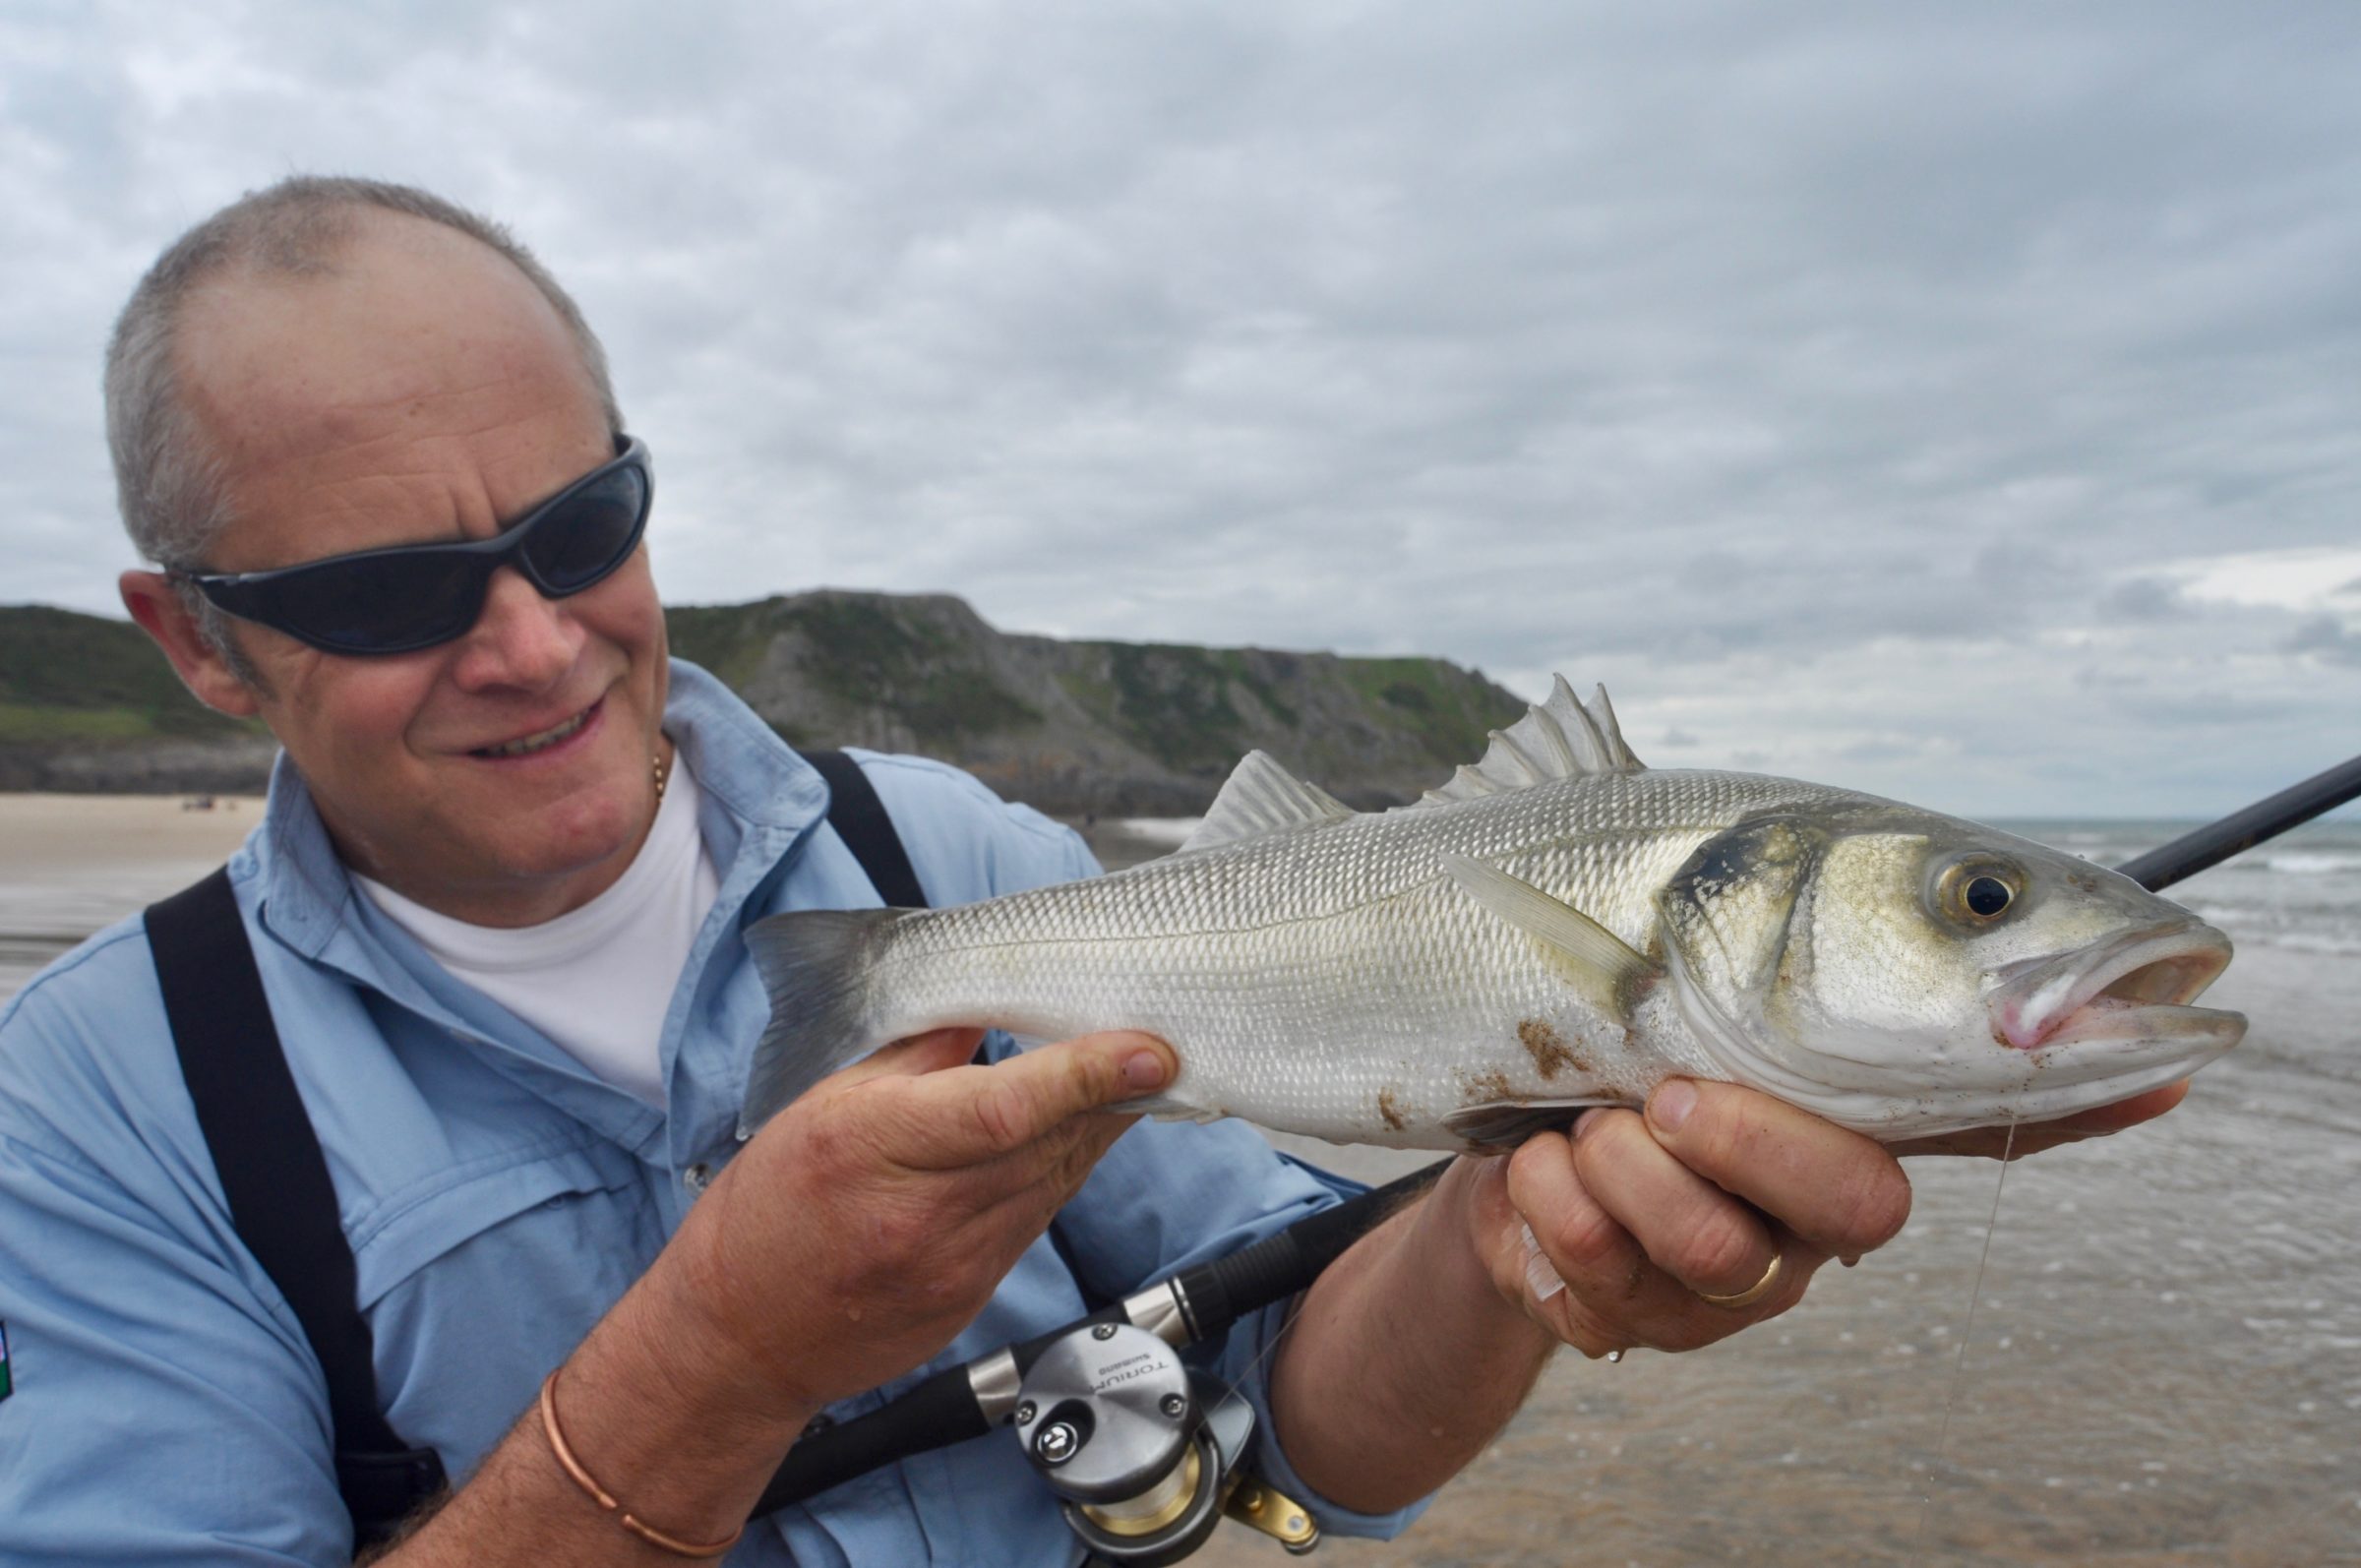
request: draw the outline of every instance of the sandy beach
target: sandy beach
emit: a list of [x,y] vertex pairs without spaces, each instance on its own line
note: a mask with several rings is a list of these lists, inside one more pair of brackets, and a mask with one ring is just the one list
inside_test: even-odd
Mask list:
[[189,798],[110,795],[0,794],[0,874],[13,879],[113,864],[125,867],[221,861],[260,819],[263,804],[259,797],[214,797],[212,810],[191,810]]
[[10,995],[42,966],[88,935],[197,879],[228,857],[263,814],[260,798],[215,798],[212,810],[192,810],[181,797],[0,794],[0,1001]]

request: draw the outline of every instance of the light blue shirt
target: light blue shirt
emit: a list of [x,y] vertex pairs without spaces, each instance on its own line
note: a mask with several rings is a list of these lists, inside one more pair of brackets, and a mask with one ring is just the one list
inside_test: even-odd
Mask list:
[[[767,1002],[739,934],[748,921],[784,909],[876,906],[876,890],[824,819],[820,779],[710,675],[676,661],[665,725],[703,786],[701,830],[722,881],[665,1014],[661,1057],[669,1107],[660,1112],[590,1075],[553,1042],[440,969],[349,884],[298,775],[281,759],[265,819],[231,862],[233,881],[292,1071],[327,1156],[374,1341],[378,1386],[394,1428],[462,1480],[530,1404],[538,1385],[655,1257],[736,1143],[734,1117]],[[49,967],[0,1014],[0,1302],[16,1386],[0,1407],[0,1560],[12,1564],[347,1564],[351,1530],[333,1484],[330,1413],[320,1367],[284,1300],[235,1236],[176,1060],[143,926],[112,927]],[[1246,1126],[1140,1123],[1116,1145],[1059,1223],[1085,1273],[1110,1297],[1262,1236],[1354,1189],[1272,1154]],[[731,1565],[1062,1563],[1081,1553],[1005,1431],[878,1471],[751,1527]],[[1075,835],[939,763],[862,754],[932,903],[954,904],[1097,871]],[[1081,1315],[1076,1285],[1046,1238],[1027,1251],[977,1321],[934,1363],[830,1413],[842,1420],[944,1366]],[[1311,1498],[1272,1441],[1262,1374],[1282,1308],[1241,1323],[1211,1364],[1256,1405],[1265,1478],[1310,1503],[1330,1532],[1386,1535],[1414,1515],[1357,1516]]]

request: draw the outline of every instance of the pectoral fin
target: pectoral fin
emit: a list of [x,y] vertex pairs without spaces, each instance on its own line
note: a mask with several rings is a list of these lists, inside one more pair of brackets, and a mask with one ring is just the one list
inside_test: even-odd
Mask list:
[[1443,1116],[1442,1127],[1468,1145],[1472,1152],[1488,1154],[1509,1153],[1534,1133],[1565,1127],[1587,1108],[1625,1103],[1614,1099],[1594,1098],[1554,1101],[1497,1102],[1468,1107]]
[[1542,942],[1558,958],[1585,1000],[1617,1023],[1629,1025],[1633,998],[1657,977],[1657,967],[1610,932],[1571,906],[1487,863],[1458,856],[1444,856],[1443,864],[1455,880],[1490,913]]

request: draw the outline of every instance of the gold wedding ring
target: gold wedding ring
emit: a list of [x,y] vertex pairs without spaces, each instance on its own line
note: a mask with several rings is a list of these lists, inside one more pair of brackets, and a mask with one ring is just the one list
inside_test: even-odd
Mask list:
[[1703,1292],[1694,1293],[1708,1303],[1725,1309],[1737,1309],[1749,1306],[1763,1298],[1773,1291],[1782,1273],[1783,1257],[1776,1252],[1767,1270],[1755,1284],[1740,1292],[1729,1295],[1719,1295]]

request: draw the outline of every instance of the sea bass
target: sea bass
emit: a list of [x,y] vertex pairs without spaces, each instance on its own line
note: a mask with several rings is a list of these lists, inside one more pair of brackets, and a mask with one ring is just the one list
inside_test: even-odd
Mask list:
[[1121,873],[943,910],[785,913],[747,931],[775,1010],[755,1060],[744,1119],[750,1128],[822,1077],[889,1041],[941,1025],[990,1026],[1044,1040],[1121,1026],[1160,1035],[1180,1062],[1168,1092],[1130,1108],[1201,1119],[1227,1116],[1336,1141],[1437,1148],[1501,1148],[1591,1104],[1638,1105],[1668,1074],[1737,1081],[1885,1141],[2074,1113],[2176,1080],[2235,1046],[2245,1017],[2191,1005],[2230,961],[2224,935],[2121,875],[2015,835],[1874,797],[1804,782],[1725,771],[1646,769],[1623,741],[1604,688],[1585,705],[1560,677],[1549,700],[1493,738],[1485,757],[1411,808],[1360,814],[1252,752],[1180,853]]

